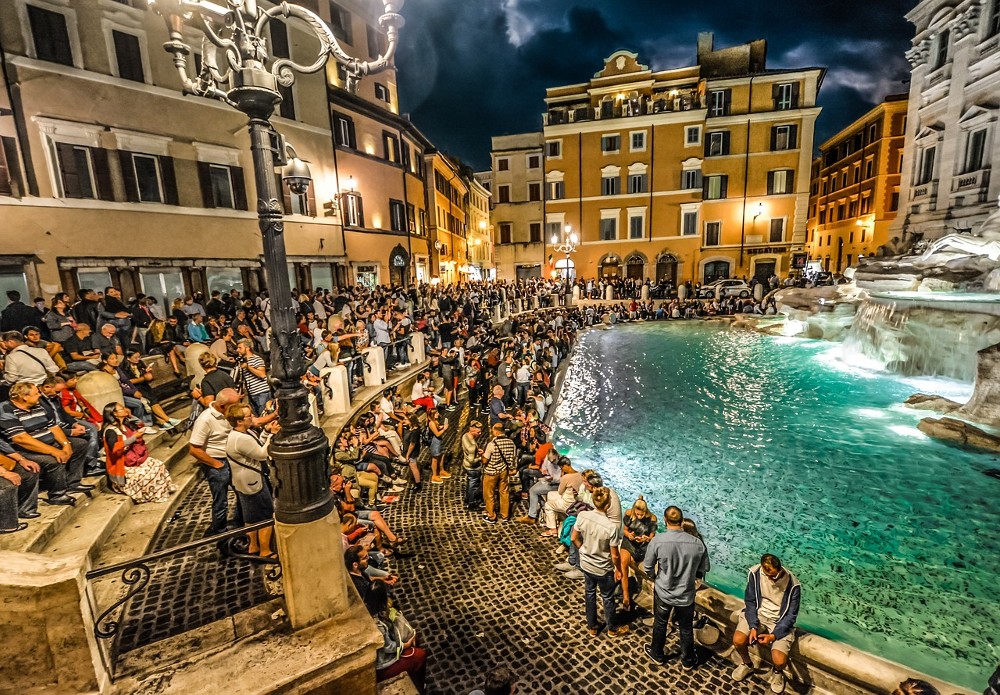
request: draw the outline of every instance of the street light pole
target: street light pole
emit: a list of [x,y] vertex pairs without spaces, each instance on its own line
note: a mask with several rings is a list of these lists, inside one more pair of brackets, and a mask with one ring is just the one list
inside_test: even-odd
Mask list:
[[579,238],[573,230],[571,225],[564,225],[562,240],[558,234],[552,234],[551,241],[554,252],[565,254],[565,275],[567,294],[571,293],[571,287],[569,282],[570,270],[570,256],[575,251],[579,244]]
[[[271,127],[270,119],[281,100],[277,85],[292,86],[296,73],[307,74],[323,70],[330,55],[347,67],[347,88],[355,90],[361,77],[385,70],[391,65],[403,19],[398,13],[404,0],[383,0],[385,12],[379,19],[389,41],[385,53],[372,62],[362,62],[348,55],[321,18],[310,10],[284,1],[266,10],[259,7],[256,0],[227,0],[224,7],[202,0],[148,0],[151,7],[165,19],[170,40],[164,44],[180,76],[184,93],[223,101],[247,116],[257,196],[258,223],[262,237],[265,274],[271,302],[272,347],[270,353],[271,380],[276,386],[280,431],[271,442],[270,453],[275,465],[275,520],[287,524],[303,524],[327,517],[334,505],[329,490],[328,440],[322,430],[312,424],[307,392],[300,381],[306,370],[304,354],[298,337],[287,269],[281,200],[274,176],[275,166],[286,165],[283,176],[295,192],[303,193],[308,183],[308,168],[297,158],[288,163],[284,138]],[[314,62],[305,66],[285,58],[271,59],[266,50],[265,27],[274,19],[294,19],[308,26],[321,45]],[[189,21],[202,31],[202,69],[196,76],[189,73],[188,58],[193,50],[184,42],[184,25]]]

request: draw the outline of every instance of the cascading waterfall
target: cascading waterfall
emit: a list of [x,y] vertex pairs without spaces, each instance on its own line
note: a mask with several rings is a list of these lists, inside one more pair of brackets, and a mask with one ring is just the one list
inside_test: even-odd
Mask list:
[[1000,318],[994,315],[962,311],[960,302],[930,302],[935,308],[930,308],[927,301],[894,300],[881,297],[871,297],[859,306],[853,323],[843,343],[843,358],[849,362],[858,358],[874,361],[888,370],[905,375],[939,376],[970,382],[975,379],[978,351],[1000,341]]

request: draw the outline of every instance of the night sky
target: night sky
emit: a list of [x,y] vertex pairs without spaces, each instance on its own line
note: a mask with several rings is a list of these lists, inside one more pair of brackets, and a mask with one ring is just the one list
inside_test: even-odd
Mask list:
[[406,18],[397,59],[401,108],[438,147],[480,170],[488,168],[491,136],[540,130],[545,88],[586,81],[603,66],[603,59],[621,48],[638,53],[640,61],[656,70],[695,64],[697,32],[714,30],[717,49],[759,38],[768,39],[768,68],[819,66],[829,68],[819,96],[823,112],[818,122],[817,146],[889,94],[908,91],[909,66],[904,56],[914,30],[904,17],[917,0],[723,0],[682,3],[661,0],[406,0],[402,13]]

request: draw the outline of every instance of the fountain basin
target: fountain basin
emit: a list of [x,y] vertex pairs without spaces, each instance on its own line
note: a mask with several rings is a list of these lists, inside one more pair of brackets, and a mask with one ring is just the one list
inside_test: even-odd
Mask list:
[[802,628],[975,690],[982,690],[1000,652],[995,628],[1000,609],[995,577],[1000,576],[1000,509],[996,504],[1000,483],[984,473],[994,465],[990,457],[956,449],[927,437],[916,427],[926,414],[899,405],[915,391],[939,392],[964,402],[972,387],[943,381],[933,385],[848,365],[838,358],[836,344],[774,337],[699,323],[656,323],[588,332],[574,350],[557,413],[558,442],[580,466],[598,468],[628,506],[641,493],[660,517],[666,504],[677,504],[697,522],[712,555],[711,584],[739,597],[745,581],[745,571],[764,552],[776,552],[803,583]]

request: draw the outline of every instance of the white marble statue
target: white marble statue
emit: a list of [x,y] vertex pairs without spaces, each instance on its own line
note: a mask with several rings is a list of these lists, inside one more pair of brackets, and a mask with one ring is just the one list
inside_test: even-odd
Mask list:
[[1000,199],[998,199],[998,208],[985,219],[981,226],[977,235],[961,234],[952,234],[933,241],[921,255],[921,260],[928,261],[936,254],[945,253],[956,253],[961,255],[984,256],[995,262],[1000,260]]

